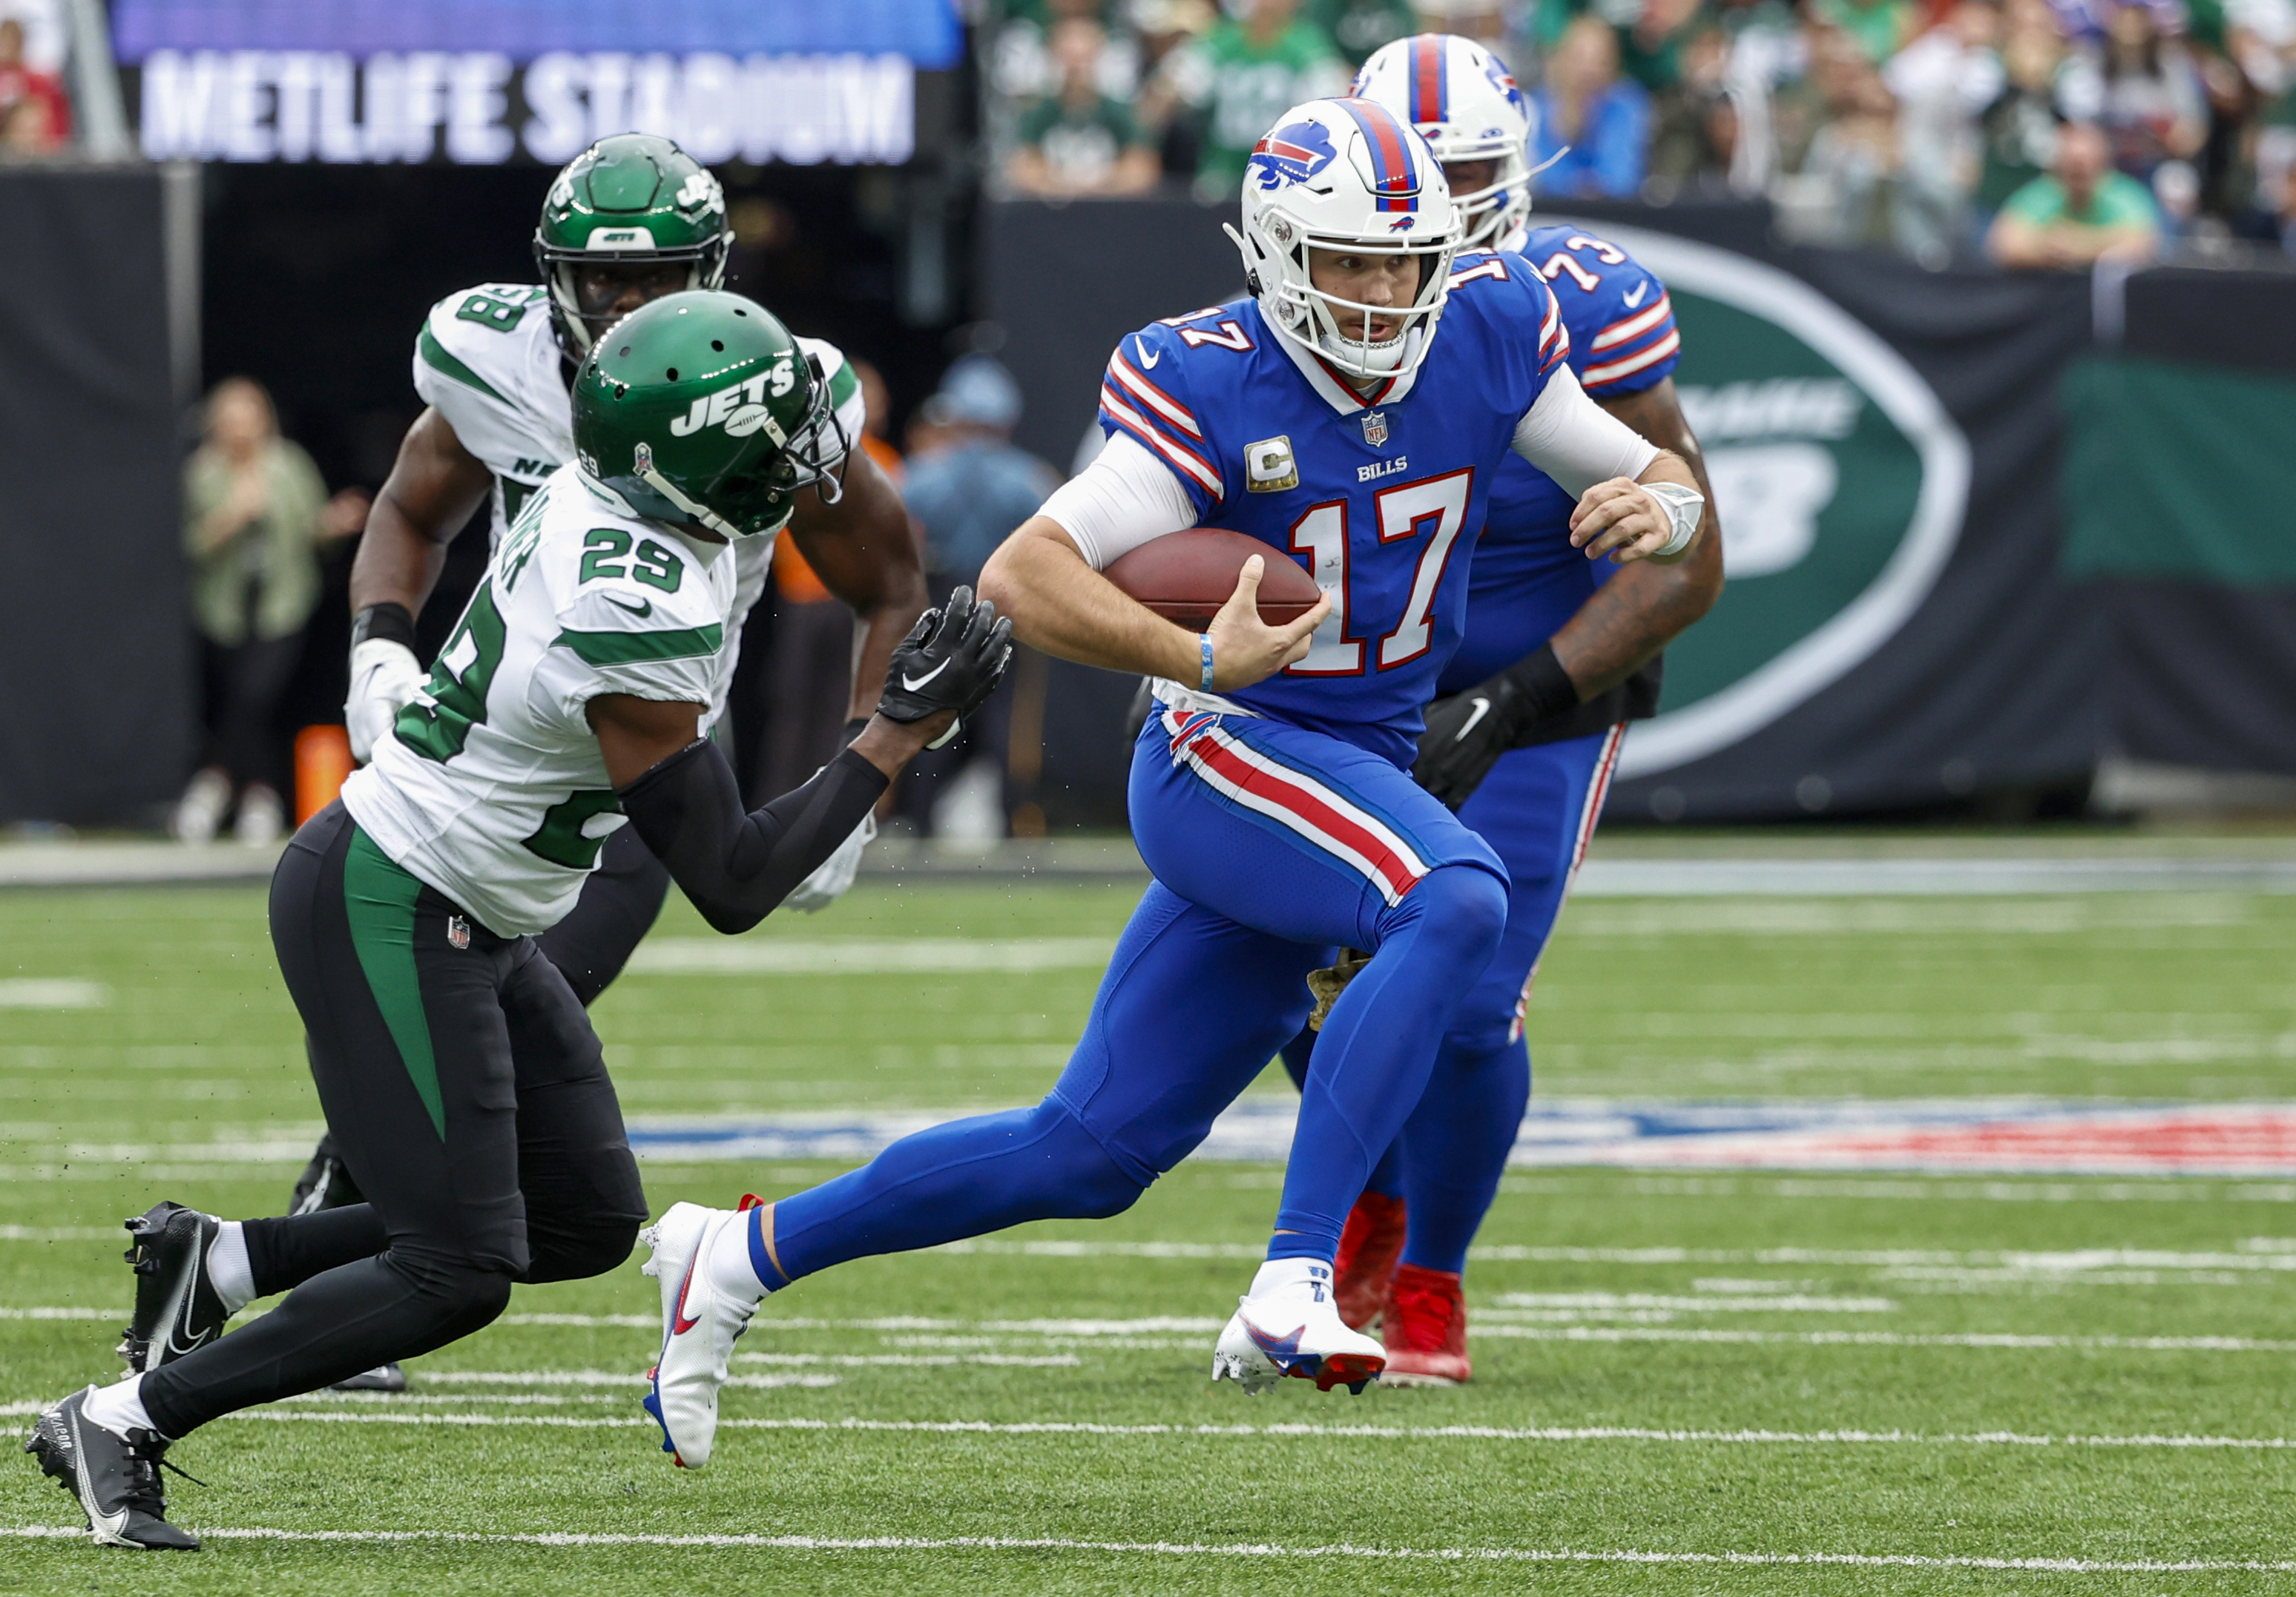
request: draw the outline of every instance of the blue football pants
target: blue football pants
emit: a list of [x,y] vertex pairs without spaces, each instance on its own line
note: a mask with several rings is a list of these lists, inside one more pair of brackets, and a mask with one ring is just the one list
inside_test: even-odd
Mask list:
[[[1536,970],[1597,820],[1625,728],[1620,725],[1603,733],[1516,750],[1503,756],[1460,813],[1460,819],[1495,848],[1511,881],[1506,924],[1497,952],[1447,1030],[1427,1087],[1399,1136],[1374,1164],[1366,1188],[1406,1200],[1406,1236],[1402,1262],[1434,1270],[1463,1272],[1468,1247],[1495,1197],[1529,1096],[1530,1063],[1522,1021]],[[1283,1049],[1284,1063],[1296,1083],[1305,1079],[1316,1034],[1302,1030]]]
[[1134,838],[1155,877],[1121,936],[1071,1060],[1050,1094],[1035,1108],[955,1122],[899,1141],[865,1167],[776,1205],[774,1240],[781,1273],[792,1279],[855,1257],[927,1247],[1040,1218],[1111,1216],[1185,1157],[1303,1021],[1311,1002],[1304,978],[1346,944],[1375,953],[1329,1016],[1308,1078],[1270,1257],[1332,1257],[1341,1228],[1373,1165],[1422,1096],[1441,1039],[1497,947],[1506,917],[1507,876],[1493,849],[1390,763],[1334,737],[1268,719],[1159,710],[1136,743],[1129,792]]

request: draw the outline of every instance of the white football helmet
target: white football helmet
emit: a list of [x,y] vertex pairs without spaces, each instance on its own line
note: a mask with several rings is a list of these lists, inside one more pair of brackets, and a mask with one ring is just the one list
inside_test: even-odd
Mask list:
[[1371,55],[1354,81],[1353,94],[1377,102],[1406,119],[1427,140],[1439,163],[1496,161],[1494,180],[1481,188],[1452,195],[1465,218],[1464,249],[1496,248],[1526,218],[1532,204],[1526,150],[1531,129],[1529,107],[1513,78],[1499,59],[1474,41],[1454,35],[1430,33],[1394,41]]
[[[1253,149],[1242,189],[1242,233],[1226,229],[1242,253],[1248,286],[1272,325],[1343,372],[1365,378],[1400,375],[1423,361],[1447,299],[1449,267],[1461,242],[1462,223],[1438,161],[1425,141],[1388,107],[1363,99],[1324,99],[1293,107]],[[1310,249],[1367,255],[1406,255],[1420,260],[1419,288],[1408,305],[1379,307],[1345,299],[1312,285]],[[1375,342],[1369,336],[1374,315],[1402,319],[1395,336]]]

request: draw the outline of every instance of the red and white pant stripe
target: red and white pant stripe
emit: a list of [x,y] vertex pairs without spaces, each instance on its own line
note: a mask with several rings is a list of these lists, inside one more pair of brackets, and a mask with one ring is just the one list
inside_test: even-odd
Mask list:
[[1273,819],[1366,879],[1390,905],[1398,903],[1431,869],[1404,838],[1385,823],[1332,788],[1267,756],[1212,722],[1184,739],[1178,736],[1187,717],[1168,708],[1163,722],[1167,734],[1175,738],[1174,755],[1218,792],[1250,810]]

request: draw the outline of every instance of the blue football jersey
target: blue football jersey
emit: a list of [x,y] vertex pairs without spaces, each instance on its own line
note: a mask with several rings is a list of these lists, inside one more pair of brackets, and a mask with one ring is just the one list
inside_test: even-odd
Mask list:
[[[1552,636],[1616,569],[1607,561],[1590,561],[1569,543],[1568,523],[1574,502],[1558,484],[1517,456],[1504,462],[1489,497],[1488,519],[1472,568],[1465,641],[1440,677],[1440,692],[1457,692],[1517,661]],[[1550,283],[1570,335],[1570,363],[1589,397],[1606,401],[1647,389],[1674,372],[1681,343],[1665,286],[1625,252],[1595,235],[1565,225],[1532,229],[1520,255]],[[1456,271],[1471,270],[1479,257],[1461,257]]]
[[1308,656],[1269,680],[1229,696],[1256,712],[1342,738],[1402,766],[1410,763],[1424,707],[1463,631],[1471,553],[1516,427],[1566,356],[1568,340],[1552,291],[1520,258],[1480,256],[1453,273],[1450,298],[1425,359],[1417,369],[1361,397],[1333,370],[1270,328],[1250,299],[1154,323],[1123,340],[1111,360],[1101,394],[1101,426],[1133,435],[1175,471],[1205,525],[1244,532],[1300,562],[1335,601]]

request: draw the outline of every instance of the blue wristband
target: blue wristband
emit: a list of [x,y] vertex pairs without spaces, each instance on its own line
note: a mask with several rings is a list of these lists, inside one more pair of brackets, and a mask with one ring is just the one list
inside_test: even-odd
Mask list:
[[1209,692],[1212,689],[1214,681],[1214,659],[1213,646],[1208,635],[1200,636],[1201,667],[1200,687],[1201,691]]

